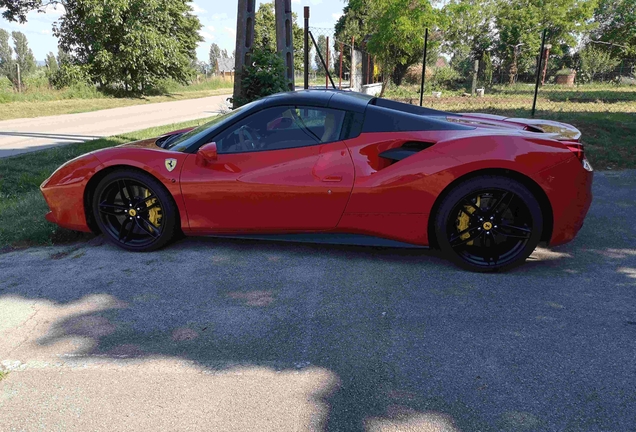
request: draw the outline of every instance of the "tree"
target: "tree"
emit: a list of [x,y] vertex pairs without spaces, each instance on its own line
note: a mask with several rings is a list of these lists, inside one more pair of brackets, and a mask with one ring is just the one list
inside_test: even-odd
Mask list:
[[[346,44],[351,44],[352,37],[354,40],[354,45],[359,48],[361,41],[370,33],[369,26],[369,4],[371,0],[357,0],[349,3],[343,9],[343,14],[338,20],[335,25],[335,39]],[[351,51],[350,46],[345,45],[343,51],[343,71],[351,71]]]
[[234,108],[269,95],[281,92],[285,92],[289,90],[285,74],[286,69],[283,59],[277,54],[266,49],[255,49],[252,54],[252,64],[246,65],[241,75],[243,91],[243,96],[232,100]]
[[511,77],[521,70],[520,66],[534,64],[540,50],[542,30],[547,30],[546,42],[552,45],[551,53],[561,55],[563,46],[572,46],[577,44],[577,35],[591,28],[590,20],[593,14],[596,0],[552,0],[548,1],[540,0],[497,0],[495,19],[495,24],[499,34],[499,41],[498,45],[500,57],[508,63]]
[[[396,84],[400,84],[409,67],[421,59],[425,28],[435,29],[435,25],[439,20],[439,15],[433,8],[429,0],[350,0],[343,10],[343,14],[336,24],[336,40],[349,42],[354,36],[356,48],[366,45],[366,51],[375,56],[376,61],[385,77],[382,96],[390,75]],[[350,64],[350,56],[345,49],[344,64]]]
[[36,61],[32,50],[29,48],[27,38],[23,33],[16,31],[12,32],[12,36],[14,43],[14,50],[16,58],[16,62],[20,67],[20,72],[23,77],[32,74],[36,68]]
[[[277,51],[276,38],[276,26],[274,2],[262,3],[255,15],[254,28],[254,45],[255,49],[266,49],[275,52]],[[304,59],[304,36],[303,29],[296,24],[296,14],[292,13],[292,34],[294,53],[294,66],[295,70],[302,70]]]
[[[327,47],[327,43],[325,35],[319,35],[316,41],[318,51],[315,52],[314,56],[314,60],[318,71],[324,71],[324,67],[320,59],[318,52],[319,51],[323,59],[326,63],[327,59],[326,53]],[[330,60],[330,64],[332,63]]]
[[276,26],[274,4],[273,2],[271,3],[262,3],[255,15],[254,24],[254,48],[260,50],[267,50],[274,53],[277,51],[276,46]]
[[621,61],[613,58],[610,52],[606,49],[596,47],[591,44],[584,48],[580,53],[581,69],[581,74],[580,79],[583,81],[593,81],[596,75],[611,71]]
[[48,74],[53,74],[57,72],[58,68],[58,63],[57,63],[55,55],[51,52],[49,52],[46,57],[45,62],[46,66],[48,70]]
[[483,61],[486,53],[492,49],[495,38],[495,30],[494,26],[495,16],[495,0],[452,0],[443,7],[443,14],[447,20],[444,24],[443,38],[445,51],[450,53],[454,64],[459,63],[466,59],[469,64],[477,60]]
[[[374,32],[368,37],[367,50],[376,57],[385,77],[391,74],[394,82],[399,85],[409,66],[416,63],[420,58],[423,46],[423,28],[433,28],[438,18],[429,0],[375,0],[371,3],[370,12]],[[381,95],[383,95],[389,80],[384,79]],[[351,0],[350,5],[355,1]]]
[[198,42],[203,41],[198,32],[202,25],[193,13],[186,0],[74,0],[66,4],[66,12],[54,28],[54,33],[59,39],[60,46],[64,52],[70,53],[75,64],[88,66],[92,79],[102,85],[123,86],[126,91],[147,91],[158,79],[172,79],[184,83],[194,74],[190,63],[196,58],[195,50]]
[[71,56],[65,51],[60,47],[58,47],[57,64],[61,67],[62,65],[69,64],[72,62]]
[[12,50],[10,46],[9,41],[10,36],[8,32],[3,29],[0,29],[0,75],[4,75],[11,79],[12,74],[15,68],[15,62],[12,56]]
[[213,73],[218,73],[218,60],[221,56],[221,52],[220,48],[216,43],[212,43],[210,47],[209,58],[210,66],[212,74]]
[[592,37],[596,40],[604,41],[609,43],[614,55],[636,55],[636,2],[633,0],[599,0],[598,5],[594,12],[594,18],[598,26],[592,33]]

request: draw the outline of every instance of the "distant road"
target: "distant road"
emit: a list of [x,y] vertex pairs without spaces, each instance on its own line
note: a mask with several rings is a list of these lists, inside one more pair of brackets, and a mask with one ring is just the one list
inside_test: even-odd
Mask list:
[[132,106],[83,113],[0,121],[0,158],[43,149],[59,145],[85,141],[168,124],[208,117],[218,113],[230,95],[221,95],[203,98]]

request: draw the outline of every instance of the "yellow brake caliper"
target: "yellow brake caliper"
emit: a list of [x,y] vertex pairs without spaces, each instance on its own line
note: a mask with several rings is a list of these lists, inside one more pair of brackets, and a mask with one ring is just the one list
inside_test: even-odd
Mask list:
[[[457,226],[458,232],[462,232],[469,228],[470,220],[469,214],[471,215],[476,210],[472,207],[468,206],[464,206],[464,211],[461,212],[457,219]],[[464,240],[470,237],[470,233],[468,232],[459,237]],[[476,203],[475,205],[478,207],[480,206],[480,196],[477,196]],[[473,241],[466,242],[466,244],[471,246],[473,245]]]
[[[148,211],[148,218],[149,222],[157,228],[160,226],[162,216],[160,207],[154,207]],[[147,207],[150,207],[156,203],[157,199],[156,198],[146,202]],[[144,196],[145,198],[150,196],[150,192],[147,188],[144,192]]]

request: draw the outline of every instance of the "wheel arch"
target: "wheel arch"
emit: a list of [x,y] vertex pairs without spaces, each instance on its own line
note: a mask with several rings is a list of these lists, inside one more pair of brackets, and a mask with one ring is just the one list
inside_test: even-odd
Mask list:
[[[163,184],[161,180],[151,173],[135,166],[123,164],[107,166],[103,169],[95,173],[89,180],[84,189],[83,204],[87,224],[93,233],[100,234],[101,232],[95,220],[92,207],[93,194],[97,186],[101,180],[111,173],[117,171],[135,171],[149,176],[156,180],[164,189],[174,202],[175,208],[179,209],[174,196]],[[176,212],[177,222],[177,227],[181,228],[181,216],[179,211]]]
[[427,232],[428,232],[429,246],[432,248],[439,248],[436,237],[434,224],[435,216],[443,200],[455,186],[469,179],[485,175],[495,175],[512,178],[525,186],[532,193],[539,203],[543,218],[543,230],[541,237],[541,242],[548,242],[552,236],[553,226],[553,211],[551,203],[547,195],[540,185],[531,178],[517,171],[501,168],[489,168],[470,172],[459,177],[446,186],[436,199],[429,214]]

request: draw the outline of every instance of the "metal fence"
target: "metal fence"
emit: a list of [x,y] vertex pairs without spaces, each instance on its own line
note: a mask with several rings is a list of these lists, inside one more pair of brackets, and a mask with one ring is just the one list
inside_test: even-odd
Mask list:
[[[528,115],[534,116],[538,110],[543,115],[547,113],[594,111],[636,112],[636,77],[634,73],[635,60],[624,59],[617,65],[601,73],[576,73],[581,70],[580,65],[571,69],[559,69],[563,62],[558,58],[550,57],[550,47],[544,41],[529,63],[527,54],[525,64],[507,59],[499,61],[466,59],[462,62],[455,62],[439,50],[439,40],[435,49],[425,48],[423,54],[429,54],[429,61],[411,67],[399,83],[390,85],[386,96],[411,103],[417,103],[450,111],[478,111],[511,116]],[[519,53],[515,50],[515,61]]]
[[323,85],[327,88],[334,87],[340,89],[350,89],[356,91],[364,91],[364,86],[379,82],[380,77],[373,71],[378,71],[373,58],[366,50],[364,42],[356,42],[353,38],[345,40],[338,39],[335,35],[334,30],[328,28],[308,27],[307,31],[311,49],[308,62],[305,66],[315,78],[311,79],[308,84],[309,87],[322,87]]

